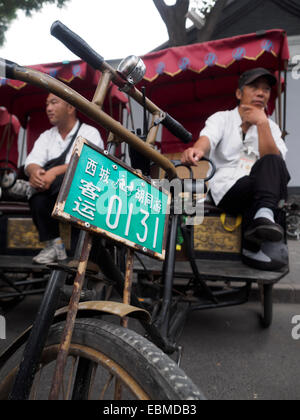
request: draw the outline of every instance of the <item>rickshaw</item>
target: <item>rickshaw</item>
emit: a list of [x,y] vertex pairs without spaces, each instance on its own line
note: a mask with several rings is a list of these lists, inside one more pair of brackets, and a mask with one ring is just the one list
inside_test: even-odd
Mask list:
[[[207,250],[195,242],[208,234],[196,225],[187,226],[185,218],[172,212],[165,223],[164,250],[163,258],[152,250],[123,240],[120,246],[111,247],[111,240],[116,241],[115,237],[103,232],[83,218],[78,221],[74,215],[64,214],[83,148],[91,147],[85,139],[79,139],[74,148],[72,163],[67,173],[53,214],[60,219],[76,223],[84,230],[81,240],[80,268],[77,272],[65,266],[55,265],[50,268],[52,273],[34,326],[24,333],[0,358],[1,369],[21,345],[27,342],[20,370],[11,371],[0,390],[0,396],[6,398],[11,390],[16,373],[12,399],[28,398],[34,374],[38,369],[40,357],[43,351],[42,364],[54,358],[43,348],[49,330],[62,328],[60,321],[65,318],[63,337],[59,347],[55,340],[55,355],[58,359],[56,367],[52,390],[57,397],[66,356],[76,343],[83,343],[78,336],[78,327],[85,328],[80,317],[89,316],[93,320],[85,325],[95,329],[101,313],[137,317],[146,332],[146,337],[167,354],[177,354],[177,363],[180,363],[182,349],[177,340],[189,313],[193,311],[241,304],[248,300],[252,283],[256,282],[261,286],[263,309],[262,324],[266,327],[270,326],[272,319],[272,285],[288,273],[288,266],[276,272],[255,270],[243,265],[240,259],[240,229],[235,220],[228,226],[229,216],[220,217],[220,212],[210,202],[204,206],[206,219],[215,217],[208,235],[214,234],[214,230],[220,231],[219,220],[226,233],[234,233],[230,238],[222,236]],[[203,121],[217,103],[216,98],[220,98],[219,108],[227,109],[230,103],[234,105],[233,94],[239,74],[248,68],[260,66],[279,71],[279,90],[273,93],[270,110],[274,109],[275,97],[281,98],[281,72],[285,70],[288,57],[287,41],[284,31],[276,30],[197,45],[175,48],[147,55],[143,59],[148,69],[140,84],[143,94],[134,85],[131,79],[134,75],[127,73],[121,63],[117,71],[109,65],[82,40],[58,21],[52,27],[55,36],[84,60],[103,72],[103,78],[106,89],[111,81],[145,108],[144,118],[148,119],[147,111],[152,115],[152,122],[144,124],[144,133],[139,140],[140,130],[136,133],[126,130],[94,106],[101,95],[98,88],[91,104],[71,93],[62,90],[53,79],[46,78],[45,87],[77,106],[80,110],[111,130],[117,145],[123,139],[138,152],[131,154],[134,174],[142,179],[144,184],[154,177],[161,179],[167,175],[170,179],[185,179],[177,154],[183,147],[174,137],[186,143],[196,139],[201,125],[197,120],[203,100],[207,114],[203,116]],[[113,305],[111,301],[106,301],[86,285],[83,287],[90,247],[90,231],[103,234],[104,238],[99,247],[100,278],[86,274],[87,279],[112,284],[123,298],[123,304]],[[92,360],[85,354],[77,369],[73,398],[86,397],[91,382]],[[8,77],[40,85],[41,77],[13,63],[5,62]],[[60,309],[56,313],[59,292],[69,273],[76,276],[69,307]],[[199,176],[206,182],[214,175],[214,162],[205,161],[206,167],[188,175],[195,180]],[[169,130],[173,135],[162,132],[161,155],[155,149],[157,132],[160,124]],[[195,399],[202,399],[202,395],[187,381],[184,385]],[[116,372],[113,367],[112,372],[117,376],[116,389],[120,379],[129,386],[124,373]],[[126,165],[111,157],[114,171],[120,166],[126,170]],[[194,197],[196,181],[191,183],[191,193]],[[109,147],[103,154],[107,159],[110,150],[116,147]],[[156,349],[157,361],[164,358]],[[134,248],[127,251],[124,259],[124,246]],[[180,91],[182,95],[177,109],[176,105]],[[153,365],[155,359],[148,359],[146,363]],[[199,201],[207,189],[205,184]],[[146,233],[147,229],[144,218],[142,222]],[[138,59],[134,64],[142,67]],[[154,232],[156,245],[157,228]],[[219,87],[225,88],[222,95]],[[104,388],[108,388],[109,378]],[[277,115],[282,118],[281,110]],[[169,159],[172,153],[173,163]]]
[[[185,128],[191,132],[195,141],[206,119],[215,112],[234,108],[237,104],[234,93],[237,87],[240,74],[249,69],[257,67],[264,67],[276,74],[279,82],[277,89],[273,89],[267,112],[274,117],[282,131],[283,139],[286,135],[286,89],[289,52],[286,31],[277,29],[197,44],[163,50],[151,53],[143,57],[147,70],[143,80],[137,87],[143,86],[149,98],[183,124]],[[277,271],[267,271],[252,268],[243,264],[241,260],[241,220],[224,214],[222,210],[215,207],[208,194],[205,203],[203,223],[189,229],[182,223],[183,232],[177,236],[176,264],[173,277],[178,281],[189,278],[191,282],[182,289],[178,286],[177,293],[187,294],[190,286],[195,287],[195,278],[199,284],[201,291],[206,291],[208,300],[196,299],[193,292],[189,303],[174,316],[174,332],[190,311],[234,305],[245,302],[249,299],[252,284],[258,284],[263,311],[261,318],[261,325],[266,328],[272,324],[272,286],[288,273],[288,265]],[[180,166],[180,154],[187,146],[163,127],[162,140],[156,144],[164,154]],[[149,291],[149,279],[166,288],[161,276],[162,266],[145,259],[136,263],[137,276],[146,283]],[[193,170],[191,177],[203,177],[207,163]],[[178,172],[181,177],[189,177],[189,172],[178,166]],[[167,325],[169,321],[164,315],[158,322]],[[218,282],[215,296],[210,292]],[[212,288],[207,290],[207,282],[211,282]],[[234,283],[240,283],[241,287],[233,287]]]
[[[0,306],[3,311],[10,310],[23,300],[25,296],[43,293],[49,277],[49,269],[45,266],[38,267],[31,262],[32,256],[40,250],[42,245],[39,241],[37,232],[32,222],[29,206],[25,200],[5,196],[5,189],[3,187],[0,205],[0,218],[1,229],[0,250]],[[47,93],[42,89],[24,82],[16,80],[1,79],[1,120],[0,169],[3,182],[5,187],[5,179],[14,181],[15,177],[23,178],[22,164],[27,155],[31,150],[35,141],[42,132],[51,127],[45,113],[45,104]],[[45,73],[62,81],[68,86],[90,100],[101,76],[101,72],[95,70],[81,59],[70,62],[50,63],[31,66],[32,69]],[[104,110],[116,120],[122,122],[124,109],[127,105],[127,97],[112,84],[104,103]],[[68,226],[61,224],[61,234],[65,241],[68,253],[72,252],[72,232]],[[79,112],[78,117],[84,122],[96,127],[100,132],[102,137],[106,142],[108,132],[89,118]],[[6,110],[10,108],[10,113]]]

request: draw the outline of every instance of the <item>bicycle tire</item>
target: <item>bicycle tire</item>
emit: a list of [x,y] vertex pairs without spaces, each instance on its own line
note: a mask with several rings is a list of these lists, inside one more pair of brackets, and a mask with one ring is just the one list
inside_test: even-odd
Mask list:
[[286,223],[287,229],[286,227],[287,235],[288,237],[292,239],[299,238],[300,234],[300,213],[298,212],[294,213],[290,213],[287,217],[286,219]]
[[261,323],[262,327],[266,329],[270,327],[272,323],[273,317],[273,284],[266,284],[262,286],[262,297],[263,313],[261,317]]
[[[118,379],[122,381],[126,392],[130,389],[135,399],[172,400],[205,400],[204,396],[180,368],[164,353],[149,341],[133,331],[102,320],[86,318],[88,319],[78,319],[75,324],[69,356],[85,358],[100,367],[104,366],[110,374],[114,373]],[[44,368],[50,368],[50,364],[54,365],[61,336],[65,322],[61,322],[51,327],[41,360],[41,366],[45,363]],[[17,367],[8,373],[0,384],[0,399],[8,399]],[[41,384],[42,396],[36,399],[47,399],[52,376],[47,371],[48,385]],[[102,399],[112,399],[110,395]],[[124,395],[124,399],[133,399],[129,397]],[[40,369],[36,375],[41,374]],[[99,395],[99,389],[97,389],[97,395]],[[90,400],[94,398],[90,394]]]

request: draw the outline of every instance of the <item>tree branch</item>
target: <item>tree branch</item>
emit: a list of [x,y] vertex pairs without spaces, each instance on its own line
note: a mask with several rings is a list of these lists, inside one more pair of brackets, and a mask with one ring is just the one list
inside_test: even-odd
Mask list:
[[153,0],[156,7],[167,27],[168,35],[169,33],[170,46],[184,45],[187,43],[186,26],[185,28],[186,19],[186,15],[188,11],[189,5],[190,0],[177,0],[174,6],[169,6],[165,4],[164,0]]
[[71,0],[1,0],[0,3],[0,46],[4,45],[5,39],[5,33],[8,29],[12,21],[17,18],[17,10],[23,10],[27,16],[31,16],[33,12],[39,11],[45,4],[56,4],[59,8]]
[[206,22],[205,26],[201,29],[197,31],[197,42],[205,42],[211,40],[212,37],[216,27],[218,23],[224,8],[226,6],[227,0],[217,0],[214,6],[211,11],[207,16],[206,18]]

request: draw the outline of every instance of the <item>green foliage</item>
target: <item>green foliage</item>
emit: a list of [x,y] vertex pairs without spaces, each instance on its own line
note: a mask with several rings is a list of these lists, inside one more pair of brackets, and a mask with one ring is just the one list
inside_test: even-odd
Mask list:
[[49,4],[56,4],[59,8],[66,4],[70,0],[0,0],[0,46],[4,44],[5,38],[5,33],[9,27],[12,21],[17,18],[17,13],[20,9],[25,12],[27,16],[31,16],[33,12],[39,11],[44,5]]

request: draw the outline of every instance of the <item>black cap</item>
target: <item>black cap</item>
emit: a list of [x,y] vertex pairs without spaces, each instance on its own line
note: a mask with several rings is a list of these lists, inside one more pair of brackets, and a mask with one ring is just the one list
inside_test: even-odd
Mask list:
[[262,68],[255,68],[245,72],[240,76],[239,83],[239,89],[240,89],[244,86],[250,84],[260,77],[265,77],[268,81],[271,87],[275,85],[277,81],[276,77],[270,72],[266,69]]

